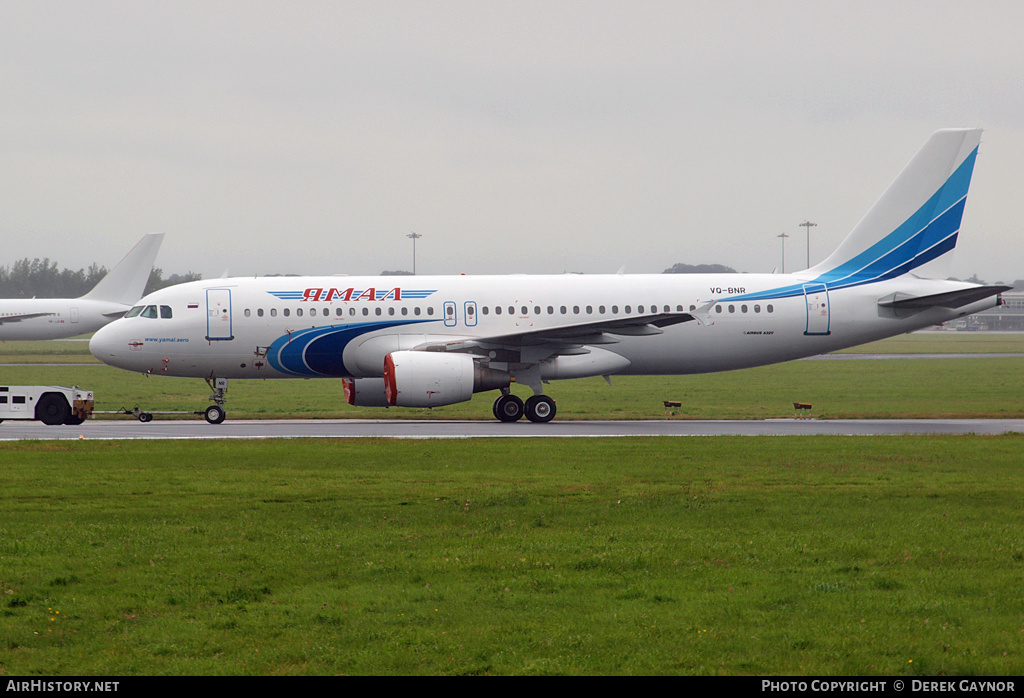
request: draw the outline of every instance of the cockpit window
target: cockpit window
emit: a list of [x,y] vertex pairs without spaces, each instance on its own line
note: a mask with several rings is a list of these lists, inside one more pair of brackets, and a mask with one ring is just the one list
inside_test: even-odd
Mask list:
[[168,319],[172,318],[172,311],[170,306],[162,305],[160,307],[160,317],[163,319]]
[[155,305],[150,305],[145,307],[141,313],[141,316],[147,318],[157,318],[157,309]]
[[134,317],[140,314],[143,309],[143,306],[133,306],[123,317],[128,318]]

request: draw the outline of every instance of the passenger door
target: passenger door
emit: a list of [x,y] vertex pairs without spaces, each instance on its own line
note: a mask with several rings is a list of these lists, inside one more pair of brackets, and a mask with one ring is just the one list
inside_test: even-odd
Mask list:
[[805,284],[803,287],[806,305],[806,324],[805,335],[830,335],[830,307],[827,287],[823,284]]
[[233,330],[231,300],[231,289],[207,289],[207,332],[206,339],[211,340],[233,340]]

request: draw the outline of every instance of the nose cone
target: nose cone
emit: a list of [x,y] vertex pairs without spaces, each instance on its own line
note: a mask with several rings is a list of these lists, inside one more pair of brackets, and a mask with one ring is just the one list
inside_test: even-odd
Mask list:
[[123,337],[123,330],[118,326],[120,322],[116,321],[101,328],[95,332],[89,343],[90,352],[99,360],[109,365],[124,368],[129,368],[125,362],[124,354],[128,351],[127,341]]

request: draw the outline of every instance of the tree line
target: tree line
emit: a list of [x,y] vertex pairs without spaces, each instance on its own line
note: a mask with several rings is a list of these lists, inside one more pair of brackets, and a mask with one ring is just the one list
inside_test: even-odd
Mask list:
[[[9,266],[0,266],[0,298],[73,298],[81,296],[90,291],[107,273],[107,268],[94,263],[86,269],[71,270],[67,268],[59,269],[57,263],[45,258],[41,260],[24,258],[15,262]],[[146,294],[165,287],[188,281],[201,280],[201,274],[190,272],[183,275],[173,274],[164,279],[162,268],[153,268],[145,290]]]

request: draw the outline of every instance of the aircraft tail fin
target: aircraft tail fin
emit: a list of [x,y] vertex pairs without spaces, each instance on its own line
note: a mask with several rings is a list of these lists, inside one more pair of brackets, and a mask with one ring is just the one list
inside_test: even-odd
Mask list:
[[911,272],[918,276],[932,278],[947,278],[950,269],[951,253],[955,247],[982,131],[982,129],[946,129],[935,132],[875,204],[829,257],[807,271],[818,281],[834,286],[854,285],[898,277]]
[[158,251],[164,237],[164,233],[152,233],[144,236],[115,267],[110,270],[93,289],[81,298],[112,302],[131,305],[141,298],[149,278]]

